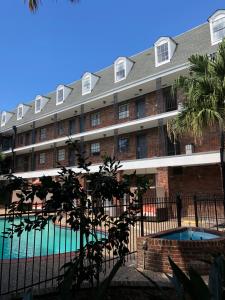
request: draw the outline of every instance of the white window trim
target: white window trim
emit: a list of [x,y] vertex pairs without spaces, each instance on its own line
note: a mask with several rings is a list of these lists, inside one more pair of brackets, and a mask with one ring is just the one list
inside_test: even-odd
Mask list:
[[[56,95],[56,105],[59,105],[63,103],[65,99],[65,90],[64,86],[61,86],[57,88]],[[63,100],[59,101],[58,94],[58,92],[61,90],[63,90]]]
[[[40,97],[36,99],[35,100],[35,113],[37,113],[41,112],[42,108],[42,102],[41,104],[42,98]],[[37,101],[40,101],[40,108],[38,111],[37,106]]]
[[[123,104],[119,104],[118,111],[118,119],[120,120],[124,119],[129,118],[130,113],[129,108],[129,103],[125,103]],[[120,111],[120,107],[124,107],[122,106],[126,106],[127,108],[126,112],[128,114],[124,117],[120,117]],[[125,113],[125,112],[126,111],[122,112],[121,113]]]
[[[58,162],[66,160],[66,153],[65,149],[58,149],[57,156],[57,161],[60,161]],[[62,155],[63,159],[60,158]]]
[[[91,127],[95,127],[101,124],[101,115],[99,111],[97,112],[95,112],[91,113]],[[93,124],[94,122],[92,121],[95,121],[98,120],[97,124]],[[93,116],[97,116],[97,118],[93,118]]]
[[[98,142],[94,143],[91,143],[91,154],[94,155],[100,154],[101,148],[100,143]],[[92,149],[93,151],[93,147],[94,149],[96,145],[98,145],[99,151],[93,152]]]
[[[87,74],[87,75],[83,77],[82,82],[82,95],[85,95],[91,93],[92,89],[92,79],[90,74]],[[86,81],[88,78],[90,82],[90,86],[89,90],[86,90],[84,86],[85,79]]]
[[46,162],[46,153],[44,152],[42,153],[40,153],[39,156],[39,164],[45,164]]
[[217,12],[213,15],[213,16],[209,18],[210,30],[211,41],[211,45],[215,45],[222,42],[222,39],[218,40],[215,41],[214,39],[213,26],[215,21],[217,21],[222,18],[225,18],[225,11],[219,11]]
[[[18,106],[17,109],[17,120],[19,120],[23,119],[24,115],[24,105],[22,104]],[[19,112],[21,108],[22,110],[22,114],[20,117]]]
[[[4,110],[4,112],[2,112],[1,117],[1,127],[5,126],[6,124],[6,120],[7,114]],[[4,117],[4,122],[3,119],[3,115]]]
[[[164,39],[162,40],[158,43],[155,44],[155,59],[156,67],[157,67],[170,62],[171,60],[171,50],[170,43],[168,39]],[[158,57],[157,48],[160,46],[164,44],[168,43],[166,44],[168,44],[168,59],[162,62],[158,62]]]
[[[126,59],[119,59],[119,60],[115,62],[114,69],[114,79],[115,83],[118,82],[119,82],[126,79],[127,75],[127,72]],[[125,76],[123,78],[119,79],[117,79],[117,68],[118,64],[119,64],[121,63],[125,64],[124,65]]]

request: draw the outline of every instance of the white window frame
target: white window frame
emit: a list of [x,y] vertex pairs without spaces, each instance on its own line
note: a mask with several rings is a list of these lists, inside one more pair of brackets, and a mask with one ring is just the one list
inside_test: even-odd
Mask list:
[[[125,153],[129,151],[129,138],[127,137],[119,137],[118,142],[118,152],[121,153]],[[120,148],[121,144],[120,145],[121,141],[125,140],[127,141],[127,146],[126,150],[125,147],[121,147]]]
[[7,113],[4,111],[3,113],[2,111],[1,118],[1,127],[5,126],[6,124]]
[[[92,89],[91,75],[89,74],[87,74],[87,75],[83,77],[82,82],[82,95],[85,95],[91,93]],[[89,82],[89,87],[88,90],[85,86],[85,84],[88,80]]]
[[[126,59],[122,58],[124,59],[118,59],[120,60],[116,61],[114,68],[114,70],[115,82],[119,82],[125,79],[126,79],[127,76]],[[120,64],[123,64],[124,66],[124,76],[122,78],[118,78],[118,68]]]
[[[65,90],[63,86],[62,86],[58,88],[56,94],[56,105],[59,105],[63,103],[65,99]],[[62,90],[63,95],[62,100],[59,100],[59,92],[61,92]]]
[[219,11],[218,11],[210,18],[209,19],[210,28],[211,42],[212,45],[215,45],[221,42],[222,42],[223,38],[225,38],[225,34],[224,37],[219,39],[215,39],[214,32],[215,21],[216,22],[217,22],[222,19],[224,19],[224,24],[225,22],[225,10]]
[[[92,142],[91,147],[90,151],[91,149],[91,155],[99,155],[101,150],[100,149],[100,143],[98,142],[94,143],[93,144]],[[96,150],[97,148],[97,152]]]
[[[17,120],[19,120],[23,119],[24,113],[24,108],[23,104],[22,104],[18,106],[17,109]],[[20,113],[20,109],[21,111],[21,116]]]
[[66,157],[65,149],[58,149],[57,154],[57,160],[58,162],[63,161],[67,158]]
[[39,156],[39,164],[45,164],[46,162],[46,153],[44,152],[42,153],[40,153]]
[[[129,117],[129,104],[127,103],[123,104],[120,104],[118,108],[118,118],[120,119],[124,119]],[[127,109],[123,111],[121,111],[121,107],[122,109],[123,107],[127,107]]]
[[[40,141],[45,141],[47,138],[47,128],[46,127],[42,127],[41,129],[40,127]],[[43,132],[44,129],[44,134]]]
[[91,114],[91,127],[95,127],[101,124],[101,119],[100,112],[95,112]]
[[[155,45],[155,55],[156,65],[157,67],[167,63],[170,62],[171,58],[171,54],[170,45],[168,40],[162,40],[161,42]],[[162,46],[162,45],[166,44],[167,44],[168,50],[168,59],[167,59],[163,61],[159,62],[158,52],[158,48]]]
[[[42,99],[41,96],[39,99],[38,97],[35,101],[35,113],[37,113],[41,112],[42,106],[42,102],[41,104]],[[40,105],[39,110],[37,104],[39,101]]]

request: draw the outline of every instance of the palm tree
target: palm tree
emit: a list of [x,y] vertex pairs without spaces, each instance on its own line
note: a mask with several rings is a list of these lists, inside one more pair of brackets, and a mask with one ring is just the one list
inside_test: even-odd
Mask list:
[[[26,1],[28,2],[29,9],[33,12],[35,12],[38,8],[42,1],[43,0],[30,0]],[[68,0],[68,1],[72,2],[76,3],[74,2],[79,2],[79,0]]]
[[225,176],[224,153],[224,141],[225,109],[225,39],[219,46],[217,51],[213,57],[213,59],[206,55],[192,55],[189,59],[190,65],[190,72],[189,76],[180,76],[175,82],[172,91],[175,92],[179,89],[184,95],[185,100],[180,114],[168,123],[168,134],[175,140],[180,137],[188,134],[194,137],[195,141],[201,141],[203,136],[204,131],[216,125],[220,133],[220,143],[221,173],[224,198],[224,205],[225,203]]

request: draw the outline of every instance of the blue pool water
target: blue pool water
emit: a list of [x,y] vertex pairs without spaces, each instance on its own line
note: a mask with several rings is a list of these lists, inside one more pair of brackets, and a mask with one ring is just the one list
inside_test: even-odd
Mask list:
[[217,235],[202,231],[195,231],[188,229],[187,230],[174,232],[174,233],[165,234],[160,236],[160,238],[171,240],[206,240],[218,238],[219,236]]
[[[79,250],[80,244],[80,232],[76,232],[72,231],[67,227],[62,227],[55,225],[50,221],[49,223],[42,232],[38,230],[32,230],[29,232],[23,232],[20,238],[15,234],[12,239],[10,238],[2,238],[2,232],[4,231],[4,220],[0,218],[0,258],[7,259],[15,259],[28,257],[49,255],[70,252]],[[99,239],[104,237],[103,233],[99,232],[97,235]],[[8,228],[12,225],[6,221],[5,227]],[[93,236],[89,238],[93,240]]]

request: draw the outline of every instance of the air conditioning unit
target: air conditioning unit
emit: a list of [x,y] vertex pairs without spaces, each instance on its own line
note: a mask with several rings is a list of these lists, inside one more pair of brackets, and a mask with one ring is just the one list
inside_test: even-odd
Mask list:
[[185,145],[185,151],[186,155],[190,155],[194,153],[194,148],[193,144],[187,144],[189,145]]

